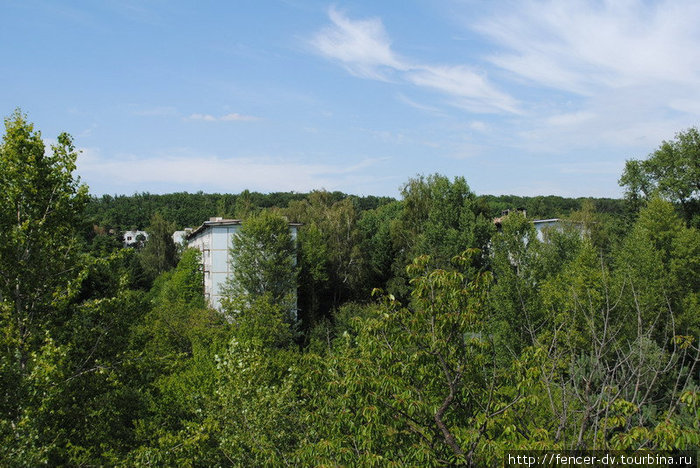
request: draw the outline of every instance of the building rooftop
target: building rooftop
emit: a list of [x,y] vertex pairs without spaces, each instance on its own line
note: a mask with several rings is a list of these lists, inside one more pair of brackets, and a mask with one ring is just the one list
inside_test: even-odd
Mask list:
[[533,220],[532,222],[533,224],[548,223],[557,222],[561,220],[558,218],[552,218],[550,219],[543,219]]
[[207,221],[205,221],[202,225],[195,229],[190,232],[186,237],[188,240],[201,232],[205,229],[210,226],[217,226],[240,225],[242,220],[234,219],[227,219],[220,217],[212,217]]
[[[222,226],[241,225],[242,221],[238,219],[228,219],[220,217],[212,217],[207,221],[205,221],[202,225],[195,229],[190,232],[186,237],[188,239],[192,238],[207,228],[213,226]],[[301,226],[303,223],[290,222],[289,225],[292,226]]]

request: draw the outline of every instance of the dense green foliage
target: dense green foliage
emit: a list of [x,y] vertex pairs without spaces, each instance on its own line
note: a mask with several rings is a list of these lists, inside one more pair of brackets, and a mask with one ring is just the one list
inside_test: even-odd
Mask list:
[[[308,194],[289,192],[281,192],[265,194],[245,190],[239,194],[207,194],[200,192],[192,194],[186,192],[160,195],[145,193],[130,195],[104,195],[100,197],[91,197],[85,211],[85,216],[95,225],[122,230],[127,230],[133,227],[141,229],[147,227],[154,214],[159,213],[167,220],[174,223],[177,228],[196,227],[209,217],[216,216],[244,219],[260,210],[274,207],[285,208],[292,202],[306,199]],[[360,197],[333,192],[327,196],[335,202],[349,197],[360,210],[372,209],[391,201],[391,198],[371,196]]]
[[152,282],[159,275],[173,268],[177,262],[176,257],[176,247],[172,238],[172,234],[175,230],[174,224],[166,221],[158,212],[152,217],[150,225],[147,229],[148,239],[141,252],[140,259],[144,271]]
[[628,160],[619,183],[625,187],[627,200],[638,209],[642,200],[647,200],[656,193],[675,203],[680,205],[682,213],[687,220],[692,222],[696,227],[700,226],[700,219],[697,214],[700,210],[700,131],[696,128],[691,128],[677,134],[673,141],[664,141],[656,151],[645,160]]
[[293,237],[286,219],[267,210],[250,217],[235,236],[230,251],[230,264],[232,275],[228,278],[224,289],[223,312],[235,322],[235,318],[241,313],[245,306],[265,297],[272,303],[285,306],[292,315],[296,316],[295,296],[297,287],[297,270]]
[[[148,227],[152,216],[159,212],[165,219],[174,223],[177,229],[199,226],[203,221],[215,216],[244,219],[258,211],[272,208],[285,209],[294,203],[311,199],[315,193],[278,192],[265,194],[245,190],[238,194],[179,193],[165,194],[104,195],[100,197],[90,197],[85,210],[85,220],[93,225],[109,229],[124,230],[134,228],[143,229]],[[625,213],[625,206],[622,200],[605,198],[566,198],[558,196],[538,196],[530,197],[510,195],[482,195],[477,198],[478,211],[491,216],[499,216],[502,210],[517,208],[525,209],[531,218],[550,218],[566,216],[579,209],[586,200],[593,200],[597,212],[621,215]],[[327,203],[333,204],[348,198],[357,212],[375,211],[384,205],[396,202],[394,198],[386,197],[349,195],[339,192],[323,192],[323,196]],[[295,218],[291,221],[303,221]]]
[[[92,198],[73,176],[76,154],[70,137],[62,135],[50,152],[21,112],[7,118],[0,154],[0,413],[0,466],[497,466],[505,449],[692,449],[700,446],[700,235],[695,191],[673,191],[687,183],[687,156],[696,131],[682,133],[644,161],[629,163],[622,180],[630,190],[627,204],[620,200],[475,196],[464,179],[420,175],[403,185],[400,200],[333,193],[208,195],[184,194]],[[221,313],[209,307],[202,293],[201,253],[193,249],[177,252],[169,235],[177,227],[197,225],[214,214],[245,219],[231,248],[233,275]],[[122,248],[120,229],[148,226],[149,240],[140,248]],[[556,227],[537,233],[532,217],[564,217]],[[302,222],[296,240],[291,237],[287,220]],[[491,218],[511,208],[525,208],[502,217],[498,229]],[[297,285],[298,322],[290,313]]]

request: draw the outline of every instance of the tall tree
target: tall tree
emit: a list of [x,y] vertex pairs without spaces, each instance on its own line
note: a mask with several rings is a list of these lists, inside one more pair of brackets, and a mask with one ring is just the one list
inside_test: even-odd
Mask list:
[[63,376],[66,352],[52,338],[55,323],[63,319],[58,312],[65,312],[66,300],[75,294],[74,281],[80,273],[76,252],[75,227],[87,198],[87,189],[73,175],[77,155],[71,137],[64,133],[58,136],[57,143],[47,152],[40,133],[26,120],[26,116],[18,110],[5,120],[5,131],[0,148],[0,267],[0,402],[0,464],[13,466],[34,465],[45,462],[49,448],[57,436],[45,422],[45,418],[53,418],[53,404],[59,396],[60,388],[52,384]]
[[487,260],[486,249],[493,224],[483,216],[478,216],[476,212],[476,199],[463,177],[457,177],[452,181],[438,173],[426,177],[422,176],[409,180],[402,189],[403,212],[397,222],[392,224],[392,236],[396,251],[400,252],[394,263],[394,278],[388,287],[393,293],[405,297],[409,290],[404,270],[414,257],[422,255],[429,255],[435,268],[449,267],[452,258],[468,248],[480,248],[482,253],[472,261],[479,264]]
[[299,239],[301,254],[301,299],[306,308],[302,313],[312,321],[324,316],[350,298],[355,298],[361,276],[363,260],[359,246],[357,223],[358,215],[352,200],[348,198],[338,199],[338,192],[314,191],[309,195],[307,200],[292,202],[286,210],[287,215],[292,219],[303,222],[304,226],[300,230]]
[[71,136],[65,133],[58,136],[57,143],[47,152],[40,133],[26,120],[26,116],[17,109],[5,122],[5,132],[0,149],[0,268],[0,301],[12,308],[11,319],[2,325],[11,326],[19,341],[21,366],[24,367],[30,340],[43,336],[43,325],[55,309],[52,305],[57,297],[67,294],[71,279],[77,274],[75,263],[75,227],[87,199],[87,187],[79,184],[79,179],[73,177],[77,155]]
[[251,217],[243,224],[239,233],[235,237],[229,254],[233,272],[227,284],[228,301],[223,301],[230,305],[230,300],[242,299],[251,301],[264,295],[269,295],[273,301],[289,301],[290,295],[296,294],[297,280],[297,273],[295,245],[287,220],[274,212],[265,210]]
[[141,261],[144,269],[151,280],[160,274],[173,268],[177,262],[176,254],[177,250],[173,240],[172,235],[175,230],[175,225],[167,221],[157,212],[151,219],[151,223],[147,231],[148,235],[148,239],[141,253]]
[[629,160],[619,181],[620,185],[626,187],[626,195],[628,199],[633,201],[650,197],[653,191],[658,190],[661,195],[673,202],[681,205],[686,221],[690,221],[696,216],[700,216],[700,131],[694,127],[678,133],[672,141],[663,141],[659,148],[645,160]]

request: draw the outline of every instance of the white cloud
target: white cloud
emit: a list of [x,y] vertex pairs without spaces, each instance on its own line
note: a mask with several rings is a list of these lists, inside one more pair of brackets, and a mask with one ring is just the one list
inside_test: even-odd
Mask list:
[[349,19],[332,7],[328,13],[333,25],[320,30],[311,41],[312,46],[320,53],[328,58],[338,61],[351,73],[360,77],[376,79],[385,79],[385,74],[389,69],[398,70],[404,70],[407,66],[395,54],[391,49],[391,45],[381,21],[376,18],[354,21]]
[[520,90],[518,98],[527,114],[527,120],[512,120],[515,137],[511,144],[519,149],[540,153],[563,154],[577,149],[617,151],[619,161],[631,157],[643,157],[662,140],[672,137],[676,131],[697,124],[700,120],[700,102],[696,97],[700,88],[700,13],[700,3],[687,0],[651,2],[639,0],[589,2],[585,1],[526,0],[497,6],[486,18],[466,20],[465,26],[481,34],[494,45],[493,52],[484,57]]
[[367,129],[366,131],[372,135],[379,140],[386,143],[390,143],[394,145],[402,145],[407,144],[413,142],[402,132],[394,132],[386,130],[377,130]]
[[470,121],[468,125],[470,129],[480,132],[486,132],[488,129],[488,127],[484,122],[480,121]]
[[488,79],[485,72],[479,72],[466,65],[435,65],[402,58],[392,50],[391,43],[380,19],[352,20],[336,10],[331,8],[329,16],[333,25],[322,29],[310,42],[317,52],[329,59],[339,62],[352,74],[360,77],[387,81],[390,77],[424,88],[435,90],[455,99],[450,104],[476,112],[493,112],[518,113],[517,102],[508,94],[497,89]]
[[193,113],[189,116],[187,120],[195,120],[211,122],[222,121],[257,121],[261,119],[259,117],[244,115],[236,113],[231,113],[216,117],[210,114]]
[[442,115],[443,113],[436,107],[423,104],[415,101],[409,98],[400,92],[397,96],[398,100],[403,103],[410,106],[430,113]]
[[205,114],[196,113],[189,115],[189,120],[197,120],[208,121],[212,121],[212,122],[217,120],[217,118],[209,114]]
[[562,174],[589,175],[604,175],[619,176],[622,172],[624,168],[624,161],[585,161],[581,162],[568,162],[565,164],[560,164],[554,167]]
[[447,157],[458,160],[469,159],[485,155],[484,154],[486,149],[485,147],[479,144],[465,142],[459,144],[450,152],[446,154]]
[[496,112],[519,113],[515,100],[505,93],[498,90],[489,82],[484,74],[480,74],[464,66],[417,66],[407,74],[407,79],[414,84],[435,89],[458,99],[456,104],[475,112]]
[[[490,123],[488,147],[497,144],[519,150],[560,154],[579,149],[615,148],[622,159],[650,149],[679,130],[700,122],[700,102],[697,98],[700,80],[700,3],[689,0],[663,0],[655,3],[642,0],[561,1],[555,0],[524,0],[520,2],[497,3],[483,16],[475,16],[470,4],[455,2],[452,12],[465,8],[465,29],[480,34],[489,44],[480,66],[469,63],[431,63],[396,53],[380,19],[353,20],[335,10],[329,12],[331,24],[319,32],[311,42],[318,53],[341,64],[355,75],[367,78],[391,80],[398,86],[409,84],[421,89],[436,91],[449,99],[430,102],[424,94],[420,103],[399,93],[399,99],[409,106],[436,113],[446,104],[473,113],[494,113],[507,117]],[[464,41],[465,57],[473,57],[475,50],[468,41]],[[471,130],[484,131],[470,125]],[[491,77],[498,77],[498,86]]]
[[114,191],[124,193],[141,190],[145,187],[166,187],[166,191],[197,190],[236,192],[245,188],[263,191],[307,191],[324,187],[332,190],[355,185],[360,186],[376,182],[376,177],[363,173],[380,161],[376,159],[365,159],[351,165],[331,164],[313,164],[279,158],[259,157],[219,157],[211,155],[203,156],[189,149],[174,149],[155,156],[141,157],[126,155],[106,156],[98,148],[84,148],[78,160],[78,172],[87,184],[99,187],[109,187]]
[[576,125],[596,118],[596,114],[589,112],[581,111],[583,112],[577,112],[553,115],[546,118],[546,123],[553,126],[567,126]]
[[257,117],[252,116],[237,114],[239,113],[231,113],[223,115],[219,119],[219,120],[224,121],[254,121],[261,120]]
[[669,84],[697,86],[700,75],[700,50],[697,46],[700,39],[700,30],[697,26],[700,15],[700,3],[676,0],[650,3],[639,0],[594,2],[549,0],[545,2],[527,1],[510,4],[510,12],[501,11],[475,25],[476,30],[504,48],[504,52],[488,57],[493,64],[537,84],[583,95],[591,95],[601,88],[612,88]]

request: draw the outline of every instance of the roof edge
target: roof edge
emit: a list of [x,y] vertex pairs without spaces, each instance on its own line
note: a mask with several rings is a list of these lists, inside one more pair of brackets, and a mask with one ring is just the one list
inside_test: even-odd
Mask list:
[[[219,219],[213,220],[206,221],[200,226],[193,230],[188,234],[186,236],[187,241],[192,238],[209,227],[218,226],[222,226],[243,225],[242,220],[236,219]],[[289,222],[288,225],[291,226],[302,226],[304,223],[294,222]]]

